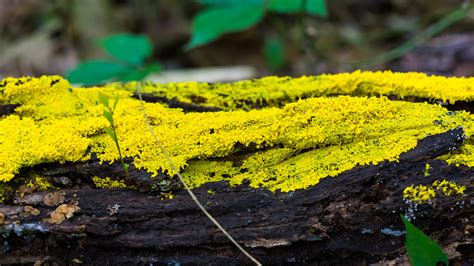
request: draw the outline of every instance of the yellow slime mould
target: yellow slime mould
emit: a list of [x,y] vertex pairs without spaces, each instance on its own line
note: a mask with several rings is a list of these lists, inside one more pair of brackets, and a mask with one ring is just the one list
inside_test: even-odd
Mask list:
[[[265,187],[272,191],[278,190],[286,192],[315,185],[323,178],[335,176],[358,165],[376,164],[385,161],[396,161],[400,154],[414,148],[419,140],[430,135],[442,133],[459,126],[464,126],[469,135],[472,118],[465,112],[450,112],[438,105],[393,101],[383,97],[354,97],[348,96],[308,98],[315,95],[309,93],[306,100],[300,100],[277,107],[270,107],[258,110],[239,110],[205,113],[185,113],[180,109],[171,109],[160,103],[145,103],[145,108],[154,129],[175,164],[183,171],[183,175],[193,188],[208,182],[226,180],[232,185],[248,180],[251,187]],[[7,78],[0,82],[0,104],[20,104],[14,113],[0,118],[0,181],[10,181],[19,173],[20,169],[44,163],[63,163],[89,160],[94,153],[102,163],[111,163],[119,159],[114,142],[105,132],[109,122],[102,116],[103,108],[97,97],[100,92],[112,98],[118,94],[120,98],[114,118],[123,155],[129,158],[136,168],[144,169],[154,176],[160,171],[172,175],[174,174],[148,130],[141,113],[139,101],[132,97],[132,90],[117,90],[117,84],[98,88],[75,88],[59,76],[46,76],[38,78]],[[265,78],[260,80],[221,85],[236,90],[236,95],[229,95],[228,99],[242,99],[241,103],[248,100],[241,95],[251,94],[264,88],[259,97],[265,97],[267,104],[285,99],[293,100],[301,97],[294,92],[316,86],[310,82],[303,86],[304,80],[332,80],[338,77],[353,80],[367,79],[367,83],[342,81],[320,89],[328,92],[331,88],[343,88],[343,84],[357,84],[356,88],[368,88],[377,81],[375,88],[381,88],[379,77],[387,76],[383,84],[396,90],[402,88],[427,88],[437,82],[447,88],[458,86],[468,92],[467,82],[461,79],[443,79],[443,83],[437,79],[419,74],[405,74],[413,80],[428,82],[423,86],[416,87],[414,81],[401,82],[390,76],[395,74],[356,72],[351,74],[294,79]],[[166,84],[186,91],[189,83]],[[227,106],[237,105],[228,101]],[[195,86],[210,86],[205,84]]]
[[[257,106],[263,107],[268,106],[281,106],[289,102],[304,98],[338,95],[365,96],[394,96],[400,99],[411,97],[423,99],[447,101],[451,103],[458,101],[474,101],[474,78],[461,78],[437,76],[411,72],[407,73],[396,73],[389,71],[372,72],[356,71],[352,73],[332,74],[325,74],[317,76],[303,76],[298,78],[282,77],[269,77],[253,80],[248,80],[227,84],[212,84],[192,82],[185,82],[162,84],[146,83],[143,87],[144,92],[169,99],[174,99],[186,103],[193,103],[211,107],[217,107],[227,110],[233,110],[240,109],[249,110]],[[107,86],[134,92],[137,87],[136,81],[124,84],[116,83]]]

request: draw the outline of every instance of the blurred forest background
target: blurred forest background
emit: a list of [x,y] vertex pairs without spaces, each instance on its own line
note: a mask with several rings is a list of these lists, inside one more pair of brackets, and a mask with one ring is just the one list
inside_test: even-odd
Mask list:
[[[199,1],[185,0],[0,0],[0,77],[51,74],[64,74],[79,63],[87,59],[103,57],[103,52],[97,44],[99,40],[112,34],[126,32],[144,34],[152,40],[154,47],[153,60],[159,61],[164,67],[163,73],[151,77],[156,81],[195,80],[215,82],[251,78],[267,75],[285,75],[294,76],[351,71],[356,69],[373,70],[390,69],[396,71],[418,71],[443,75],[474,76],[474,15],[472,2],[461,0],[358,0],[326,0],[328,17],[296,14],[267,13],[261,22],[245,30],[224,35],[212,43],[189,50],[183,49],[191,37],[193,17],[205,7]],[[463,11],[467,7],[471,8],[468,13]]]

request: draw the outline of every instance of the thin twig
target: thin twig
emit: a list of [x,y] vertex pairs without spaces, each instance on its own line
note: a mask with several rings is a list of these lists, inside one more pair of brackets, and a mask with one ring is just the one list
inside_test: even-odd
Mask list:
[[186,183],[182,177],[177,167],[176,167],[168,153],[155,133],[153,128],[150,123],[149,119],[146,113],[145,108],[143,103],[141,91],[142,83],[140,82],[137,90],[140,102],[141,109],[146,123],[150,132],[151,132],[155,141],[158,145],[160,147],[161,151],[165,156],[168,162],[173,170],[176,174],[188,193],[196,204],[201,210],[222,232],[240,251],[257,265],[263,265],[250,254],[238,243],[234,239],[221,225],[204,207],[199,201],[195,195]]

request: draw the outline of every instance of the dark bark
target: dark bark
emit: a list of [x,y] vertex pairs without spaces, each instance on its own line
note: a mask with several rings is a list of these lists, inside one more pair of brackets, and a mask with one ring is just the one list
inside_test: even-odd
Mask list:
[[0,117],[8,115],[14,112],[15,109],[21,105],[18,104],[0,104]]

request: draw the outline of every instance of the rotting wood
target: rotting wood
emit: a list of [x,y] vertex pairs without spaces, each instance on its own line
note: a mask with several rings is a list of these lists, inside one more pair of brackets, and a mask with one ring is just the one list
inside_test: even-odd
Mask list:
[[[435,238],[445,247],[452,247],[451,259],[466,265],[473,264],[472,222],[473,212],[472,179],[474,169],[450,165],[433,159],[462,143],[462,129],[457,129],[421,140],[415,149],[401,155],[399,163],[383,163],[375,166],[357,167],[334,178],[324,178],[317,186],[288,193],[273,193],[265,189],[253,189],[245,185],[230,187],[224,182],[208,183],[194,191],[207,208],[230,232],[241,243],[264,264],[277,265],[293,263],[346,264],[364,264],[387,260],[403,261],[399,257],[404,254],[403,244],[404,238],[389,233],[404,230],[398,214],[405,213],[410,206],[405,203],[402,197],[403,188],[411,184],[429,184],[437,178],[444,178],[468,186],[468,191],[461,200],[457,198],[438,198],[433,205],[420,205],[416,213],[416,225]],[[46,192],[25,196],[23,202],[1,208],[7,222],[18,221],[18,225],[7,225],[3,232],[5,239],[0,257],[0,263],[21,263],[24,258],[40,258],[44,261],[67,264],[79,261],[87,265],[166,264],[170,263],[191,264],[215,264],[238,265],[248,262],[206,218],[196,207],[184,190],[175,190],[174,200],[160,199],[160,193],[140,193],[135,191],[116,189],[99,190],[80,187],[58,190],[65,195],[65,202],[77,201],[80,209],[73,217],[58,225],[43,222],[56,207],[48,207],[41,200]],[[24,216],[21,206],[33,206],[42,212],[37,216]],[[79,167],[70,167],[70,171],[91,167],[90,171],[96,171],[97,164],[90,163]],[[424,177],[423,172],[427,162],[433,167],[430,176]],[[111,166],[107,171],[119,171],[119,166]]]

